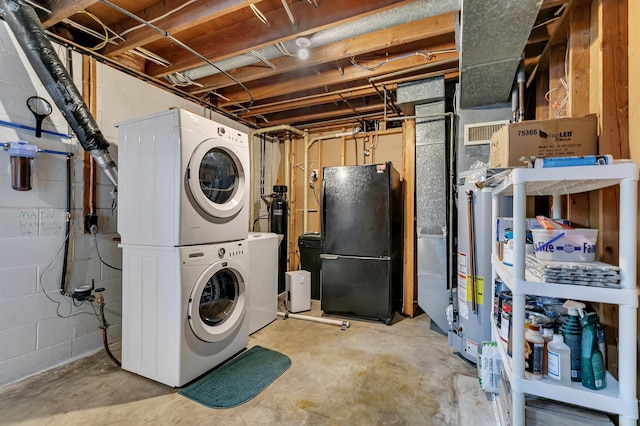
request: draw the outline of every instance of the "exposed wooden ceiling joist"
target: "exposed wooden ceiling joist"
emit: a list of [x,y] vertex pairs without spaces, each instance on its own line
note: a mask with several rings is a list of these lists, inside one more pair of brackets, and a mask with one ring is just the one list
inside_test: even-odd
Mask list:
[[[295,27],[291,25],[286,13],[282,10],[273,11],[265,14],[272,27],[267,27],[255,18],[221,29],[214,34],[205,33],[198,37],[191,39],[187,44],[209,60],[214,62],[284,41],[294,39],[299,36],[306,35],[325,29],[330,26],[354,20],[399,4],[412,2],[404,0],[371,0],[364,2],[360,0],[344,0],[323,4],[321,9],[317,9],[305,2],[297,2],[291,5],[294,15],[299,17]],[[157,77],[202,65],[204,61],[187,51],[172,47],[155,52],[173,64],[167,68],[154,64],[150,64],[147,70],[149,74]],[[181,35],[176,34],[176,39]]]

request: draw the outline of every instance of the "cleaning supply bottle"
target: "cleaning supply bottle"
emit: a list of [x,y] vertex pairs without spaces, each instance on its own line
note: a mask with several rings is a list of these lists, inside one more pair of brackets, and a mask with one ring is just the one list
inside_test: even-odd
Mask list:
[[548,369],[547,376],[551,379],[556,380],[561,384],[565,386],[571,386],[571,369],[570,362],[571,350],[564,342],[563,336],[558,334],[554,334],[551,342],[547,343],[547,353]]
[[582,378],[582,385],[593,390],[598,390],[606,387],[606,370],[603,357],[599,347],[597,336],[596,325],[598,318],[596,312],[591,312],[582,317],[581,322],[583,326],[581,350]]
[[534,316],[524,335],[525,343],[525,349],[524,353],[525,359],[525,377],[529,379],[541,379],[543,376],[543,368],[544,346],[545,342],[540,332],[540,328]]
[[543,359],[543,375],[547,375],[548,369],[548,344],[552,341],[554,333],[553,332],[553,328],[547,326],[543,326],[541,332],[543,338],[545,342],[544,344]]
[[574,382],[581,382],[581,350],[582,328],[579,318],[585,315],[583,310],[585,306],[583,303],[571,300],[567,300],[563,305],[568,311],[568,317],[565,323],[559,329],[564,339],[565,344],[571,349],[571,380]]

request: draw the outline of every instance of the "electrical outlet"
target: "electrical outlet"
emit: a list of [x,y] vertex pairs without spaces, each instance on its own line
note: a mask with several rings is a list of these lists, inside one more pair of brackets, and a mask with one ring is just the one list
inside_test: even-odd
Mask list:
[[[97,232],[98,222],[98,216],[93,214],[89,214],[85,216],[85,223],[84,221],[85,228],[85,232],[88,233],[92,233]],[[95,227],[94,232],[92,232],[92,227]]]

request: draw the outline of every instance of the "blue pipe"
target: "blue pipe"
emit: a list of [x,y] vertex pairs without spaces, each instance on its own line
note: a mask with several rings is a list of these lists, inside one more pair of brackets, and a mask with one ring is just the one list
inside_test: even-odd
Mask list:
[[69,155],[73,156],[74,154],[67,152],[59,151],[44,149],[38,149],[37,151],[39,152],[51,154],[69,156]]
[[[35,131],[36,129],[33,127],[28,126],[15,123],[7,122],[9,121],[0,120],[0,125],[16,128]],[[42,128],[41,132],[44,133],[69,139],[72,137],[68,134],[64,134],[43,129]]]

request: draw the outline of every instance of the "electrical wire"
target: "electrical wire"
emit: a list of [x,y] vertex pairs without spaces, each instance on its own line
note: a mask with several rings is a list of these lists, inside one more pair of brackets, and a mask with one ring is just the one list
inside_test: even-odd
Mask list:
[[[94,311],[93,313],[84,311],[77,312],[72,314],[64,315],[60,313],[60,309],[62,302],[53,299],[48,293],[45,287],[44,288],[43,278],[45,274],[53,264],[58,257],[60,253],[64,248],[65,244],[69,237],[68,232],[65,237],[57,251],[54,256],[46,267],[42,271],[38,277],[38,283],[43,293],[48,300],[57,305],[56,308],[56,315],[60,318],[69,318],[81,315],[94,315],[99,320],[97,313],[95,311],[95,307],[91,304]],[[71,299],[71,306],[75,305],[74,300],[75,299]],[[82,304],[75,306],[78,307]]]
[[387,58],[376,65],[369,67],[359,64],[354,55],[349,58],[351,64],[357,68],[368,71],[375,71],[388,63],[398,60],[407,58],[413,56],[423,56],[426,62],[434,57],[437,53],[451,53],[457,51],[454,49],[445,49],[441,50],[423,50],[412,52],[402,55],[397,56],[392,58]]
[[255,15],[261,22],[269,27],[271,27],[271,25],[264,14],[256,7],[253,3],[249,2],[249,5],[251,9]]
[[267,214],[260,216],[257,217],[254,221],[252,227],[252,232],[255,231],[255,227],[258,221],[263,219],[267,219],[269,218],[269,214],[267,212]]
[[296,56],[296,55],[289,52],[285,45],[281,42],[279,42],[275,44],[275,47],[285,56],[290,56],[288,57]]
[[[150,23],[154,23],[171,15],[189,5],[196,2],[198,0],[190,0],[158,17],[149,20]],[[145,26],[145,24],[141,24],[131,27],[121,32],[120,35],[123,36],[127,34],[132,31],[134,31]]]
[[110,268],[118,271],[122,271],[122,269],[120,268],[115,267],[107,263],[102,257],[99,251],[97,239],[97,234],[96,232],[92,232],[93,238],[94,238],[94,242],[98,256],[98,257],[101,262],[101,263]]
[[107,27],[98,17],[91,13],[85,10],[81,10],[77,12],[80,13],[85,14],[91,18],[100,25],[103,29],[104,33],[104,37],[103,41],[96,46],[92,48],[90,46],[86,48],[93,51],[97,51],[105,47],[109,40],[109,31]]
[[251,50],[250,52],[257,58],[268,66],[273,69],[276,69],[276,67],[273,63],[269,61],[265,55],[255,50]]
[[[545,100],[549,103],[549,105],[554,111],[554,118],[560,118],[567,117],[568,113],[566,109],[566,106],[570,98],[570,92],[568,82],[568,45],[565,51],[564,72],[564,77],[560,79],[560,87],[556,87],[546,92],[544,96]],[[564,91],[564,94],[557,95],[555,101],[551,101],[551,93],[557,90],[558,91]]]

